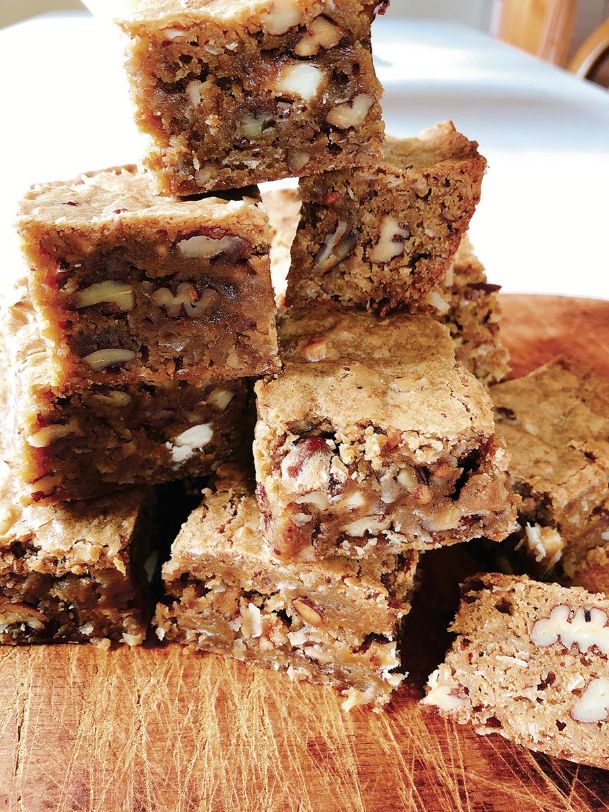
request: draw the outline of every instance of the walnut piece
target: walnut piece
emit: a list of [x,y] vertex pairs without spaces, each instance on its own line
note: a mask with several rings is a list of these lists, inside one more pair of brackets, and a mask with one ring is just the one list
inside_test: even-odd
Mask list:
[[561,558],[565,543],[560,534],[555,528],[549,527],[544,527],[538,524],[531,525],[527,523],[525,527],[523,542],[537,563],[542,564],[544,571],[549,571]]
[[44,624],[47,620],[45,615],[30,605],[18,603],[11,603],[7,601],[0,604],[0,627],[5,627],[14,624],[26,624],[32,629],[40,631],[44,628]]
[[210,423],[206,423],[193,426],[183,432],[172,441],[165,442],[165,445],[171,452],[173,462],[177,464],[181,464],[190,458],[196,450],[199,450],[210,443],[214,435],[213,429]]
[[124,407],[130,404],[132,399],[131,395],[126,392],[118,390],[111,390],[104,394],[98,393],[95,394],[90,398],[96,403],[103,406],[120,407]]
[[136,354],[134,351],[119,349],[112,349],[111,348],[96,351],[84,357],[82,360],[95,371],[101,371],[107,368],[128,362],[136,358]]
[[201,90],[203,83],[198,80],[192,80],[187,84],[185,92],[189,100],[194,107],[196,107],[200,105],[202,99],[201,94]]
[[609,716],[609,679],[605,678],[596,678],[589,683],[581,697],[571,710],[571,716],[575,721],[585,723],[595,723],[605,721]]
[[530,636],[533,643],[543,649],[560,641],[567,650],[571,649],[573,645],[577,646],[583,655],[591,648],[595,647],[604,655],[609,654],[609,630],[607,613],[597,608],[586,609],[580,606],[576,611],[565,605],[555,606],[548,618],[542,618],[535,623],[531,630]]
[[437,290],[433,290],[428,294],[427,303],[437,311],[440,315],[444,315],[450,311],[450,304],[441,295]]
[[310,437],[295,443],[281,462],[281,470],[282,480],[291,482],[291,487],[305,491],[316,491],[320,489],[325,489],[329,481],[329,473],[332,454],[325,440],[320,437]]
[[62,480],[59,475],[53,475],[49,474],[40,478],[31,484],[31,492],[35,499],[36,494],[50,495],[52,493],[56,486],[60,484]]
[[307,101],[309,101],[317,95],[323,79],[323,72],[316,66],[312,64],[296,62],[298,63],[285,65],[279,75],[275,88],[275,92],[282,95],[298,96]]
[[131,311],[135,305],[135,298],[133,288],[130,284],[122,283],[111,280],[105,281],[93,284],[86,288],[75,293],[74,298],[74,302],[77,309],[81,309],[87,307],[103,303],[113,304],[120,310],[126,312]]
[[265,33],[272,35],[281,35],[287,32],[291,28],[297,25],[301,19],[301,10],[299,0],[272,0],[269,10],[262,18],[262,28]]
[[244,637],[249,638],[258,638],[262,636],[263,630],[262,617],[260,609],[254,603],[247,603],[247,605],[241,607],[241,631]]
[[315,266],[323,272],[325,272],[331,269],[344,259],[351,254],[357,242],[357,238],[352,232],[348,232],[348,224],[342,220],[338,222],[336,229],[333,233],[326,236],[324,244],[318,253],[315,259]]
[[316,55],[322,49],[329,49],[337,45],[343,37],[343,33],[339,27],[323,16],[318,16],[311,23],[308,30],[299,41],[294,48],[294,53],[300,57],[308,57]]
[[43,427],[34,434],[27,438],[29,445],[36,448],[44,448],[49,446],[58,440],[72,434],[80,434],[80,428],[75,420],[71,420],[65,425],[59,424],[51,425]]
[[289,150],[287,156],[287,161],[290,171],[297,173],[303,169],[310,160],[310,154],[304,151],[298,150]]
[[385,530],[387,530],[391,523],[391,520],[387,518],[383,519],[372,516],[365,516],[342,526],[340,531],[354,538],[361,538],[367,535],[373,537]]
[[201,234],[196,235],[183,239],[177,243],[177,248],[180,254],[186,258],[209,259],[217,256],[222,253],[227,253],[237,255],[244,254],[249,246],[246,240],[236,235],[226,235],[216,238]]
[[411,232],[406,228],[402,228],[394,217],[386,214],[381,220],[381,227],[379,241],[370,254],[371,261],[377,263],[386,263],[404,253],[404,241],[411,237]]
[[326,120],[330,125],[340,129],[346,129],[359,126],[363,123],[370,109],[374,103],[374,98],[369,94],[359,94],[350,101],[340,104],[333,108],[326,116]]
[[239,128],[241,135],[250,140],[256,140],[260,138],[265,130],[271,129],[274,123],[273,117],[269,114],[263,113],[256,115],[247,113],[242,117]]
[[303,620],[308,624],[312,626],[319,626],[322,622],[322,615],[319,609],[307,598],[298,598],[292,601],[292,607]]
[[222,413],[228,406],[234,397],[234,392],[227,389],[215,388],[209,395],[206,402]]
[[191,283],[180,283],[174,295],[169,288],[160,288],[151,295],[151,299],[154,304],[166,310],[169,316],[177,318],[182,307],[189,318],[196,318],[201,316],[220,301],[220,294],[212,288],[205,290],[200,295]]
[[321,336],[309,338],[301,348],[302,356],[309,362],[316,362],[325,359],[328,351],[325,337]]
[[428,688],[430,689],[426,696],[421,700],[421,704],[426,705],[434,706],[446,711],[455,711],[467,705],[468,701],[463,693],[463,689],[454,680],[450,668],[445,664],[443,664],[431,674],[428,680]]

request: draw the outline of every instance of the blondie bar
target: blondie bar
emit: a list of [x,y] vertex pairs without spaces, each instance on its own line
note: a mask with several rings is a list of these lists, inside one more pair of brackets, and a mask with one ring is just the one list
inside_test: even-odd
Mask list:
[[210,472],[219,461],[229,457],[247,440],[249,394],[247,382],[242,380],[201,387],[178,383],[165,387],[142,383],[118,386],[98,384],[80,389],[60,388],[49,384],[53,375],[45,345],[39,333],[30,301],[23,291],[14,293],[16,300],[4,314],[2,330],[6,350],[5,367],[9,392],[6,429],[14,461],[13,473],[34,501],[60,502],[93,497],[131,485],[152,484]]
[[[2,427],[0,474],[0,644],[14,644],[48,642],[94,642],[107,645],[109,640],[135,645],[144,641],[150,614],[150,568],[154,561],[151,539],[151,521],[154,502],[152,489],[135,489],[113,496],[67,506],[21,505],[8,442],[9,429],[4,421]],[[0,404],[6,413],[8,387],[3,379],[0,388]]]
[[254,445],[259,500],[267,533],[277,554],[286,557],[338,554],[362,556],[369,552],[427,549],[483,536],[500,540],[515,528],[514,500],[506,470],[508,458],[502,443],[496,439],[490,398],[483,386],[457,362],[448,329],[431,317],[398,315],[381,321],[369,313],[320,304],[315,310],[287,310],[279,328],[285,370],[276,377],[256,383],[258,419]]
[[413,307],[412,312],[427,312],[446,324],[455,343],[456,358],[480,380],[487,385],[504,380],[509,370],[509,355],[501,339],[500,332],[501,308],[498,294],[500,289],[498,285],[488,283],[485,270],[474,253],[469,239],[466,234],[444,278],[428,296],[427,304]]
[[480,734],[497,733],[528,748],[589,765],[609,769],[609,600],[602,594],[592,594],[579,587],[570,588],[535,582],[527,578],[490,574],[471,579],[464,584],[462,603],[451,630],[458,635],[442,666],[430,676],[425,704],[436,707],[442,714],[462,724],[472,723]]
[[356,169],[352,167],[301,180],[302,215],[292,250],[292,264],[288,280],[287,303],[296,304],[309,300],[330,299],[343,304],[365,306],[383,313],[415,303],[426,302],[433,287],[442,280],[465,233],[480,197],[482,179],[486,164],[475,143],[463,137],[449,121],[426,131],[417,138],[402,140],[387,137],[382,158],[372,165]]
[[296,565],[275,560],[260,528],[260,513],[254,497],[242,483],[223,482],[215,493],[207,492],[203,505],[193,512],[173,544],[170,560],[163,566],[163,579],[167,596],[157,608],[154,623],[158,637],[287,672],[292,679],[302,679],[336,687],[345,698],[344,707],[386,704],[392,691],[403,681],[396,644],[401,619],[408,611],[417,559],[417,553],[361,561],[339,558]]
[[186,381],[195,385],[269,372],[278,366],[274,306],[269,263],[270,234],[267,218],[255,199],[238,192],[233,200],[213,197],[181,202],[155,195],[150,175],[128,166],[84,175],[72,181],[46,184],[32,188],[21,204],[19,228],[30,269],[29,286],[57,374],[54,381],[60,386],[74,382],[111,384]]
[[[415,303],[404,308],[408,313],[433,315],[448,326],[456,348],[457,359],[487,385],[503,380],[509,370],[509,357],[500,335],[501,308],[499,298],[500,286],[488,283],[485,269],[474,253],[469,237],[465,235],[445,276],[428,295],[425,302]],[[268,190],[261,196],[271,224],[271,274],[277,302],[280,307],[284,305],[286,284],[290,263],[290,253],[299,220],[300,202],[296,189]]]
[[145,639],[149,615],[149,566],[155,560],[149,545],[151,495],[139,490],[132,490],[119,495],[63,506],[33,505],[21,508],[18,498],[5,483],[13,475],[3,461],[0,465],[0,631],[0,644],[24,644],[47,642],[96,642],[113,641],[136,645]]
[[128,63],[138,125],[152,139],[145,165],[157,174],[160,188],[176,195],[186,195],[339,168],[369,161],[380,153],[383,134],[380,101],[382,90],[374,72],[370,48],[370,26],[378,3],[359,0],[212,0],[142,0],[121,24],[131,40]]
[[495,406],[498,433],[507,444],[511,457],[510,469],[516,491],[521,497],[519,543],[530,553],[537,574],[554,569],[557,576],[593,591],[609,591],[609,382],[579,362],[562,356],[525,377],[491,387],[491,393]]

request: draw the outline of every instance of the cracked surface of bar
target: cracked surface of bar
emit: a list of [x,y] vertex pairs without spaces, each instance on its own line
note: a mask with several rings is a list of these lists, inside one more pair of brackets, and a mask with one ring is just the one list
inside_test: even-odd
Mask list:
[[179,2],[175,0],[143,0],[120,25],[130,38],[128,64],[137,122],[152,142],[145,165],[156,173],[161,189],[176,195],[189,195],[364,163],[380,153],[383,131],[380,102],[382,90],[374,71],[370,47],[370,26],[378,3],[344,0],[328,3],[317,0],[209,0],[205,2]]

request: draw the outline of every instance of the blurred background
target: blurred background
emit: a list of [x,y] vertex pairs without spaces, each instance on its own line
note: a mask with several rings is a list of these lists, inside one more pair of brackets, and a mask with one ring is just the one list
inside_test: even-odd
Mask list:
[[[489,163],[480,204],[470,227],[471,237],[490,278],[508,292],[544,293],[609,299],[609,240],[607,236],[607,194],[609,179],[609,0],[392,0],[387,13],[374,21],[372,36],[376,70],[384,89],[383,109],[388,133],[408,137],[440,121],[452,119],[461,131],[478,142]],[[15,236],[12,225],[16,203],[30,183],[73,177],[83,171],[139,161],[145,146],[135,127],[123,65],[124,44],[110,18],[126,0],[0,0],[0,71],[4,108],[13,111],[0,130],[0,150],[12,159],[5,161],[0,189],[0,239],[5,257]],[[12,80],[19,65],[19,82]],[[95,20],[85,7],[95,10]]]
[[[589,49],[598,50],[605,44],[609,57],[609,0],[456,0],[391,0],[391,13],[411,17],[445,19],[464,23],[491,34],[559,65],[574,68],[574,59],[587,39]],[[0,0],[0,28],[38,14],[60,11],[76,11],[85,9],[87,3],[80,0]],[[595,65],[588,78],[609,88],[609,58]],[[93,0],[89,6],[111,5],[107,0]],[[606,23],[606,32],[602,33],[602,23]]]

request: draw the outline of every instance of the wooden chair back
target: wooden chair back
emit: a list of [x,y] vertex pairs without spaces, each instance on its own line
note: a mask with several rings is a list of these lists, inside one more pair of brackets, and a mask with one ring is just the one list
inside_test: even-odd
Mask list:
[[585,41],[579,48],[569,64],[569,70],[580,78],[589,78],[593,76],[597,70],[605,61],[609,59],[609,18],[597,28]]
[[498,34],[500,39],[554,64],[562,65],[566,64],[577,13],[578,0],[502,0],[499,19]]

